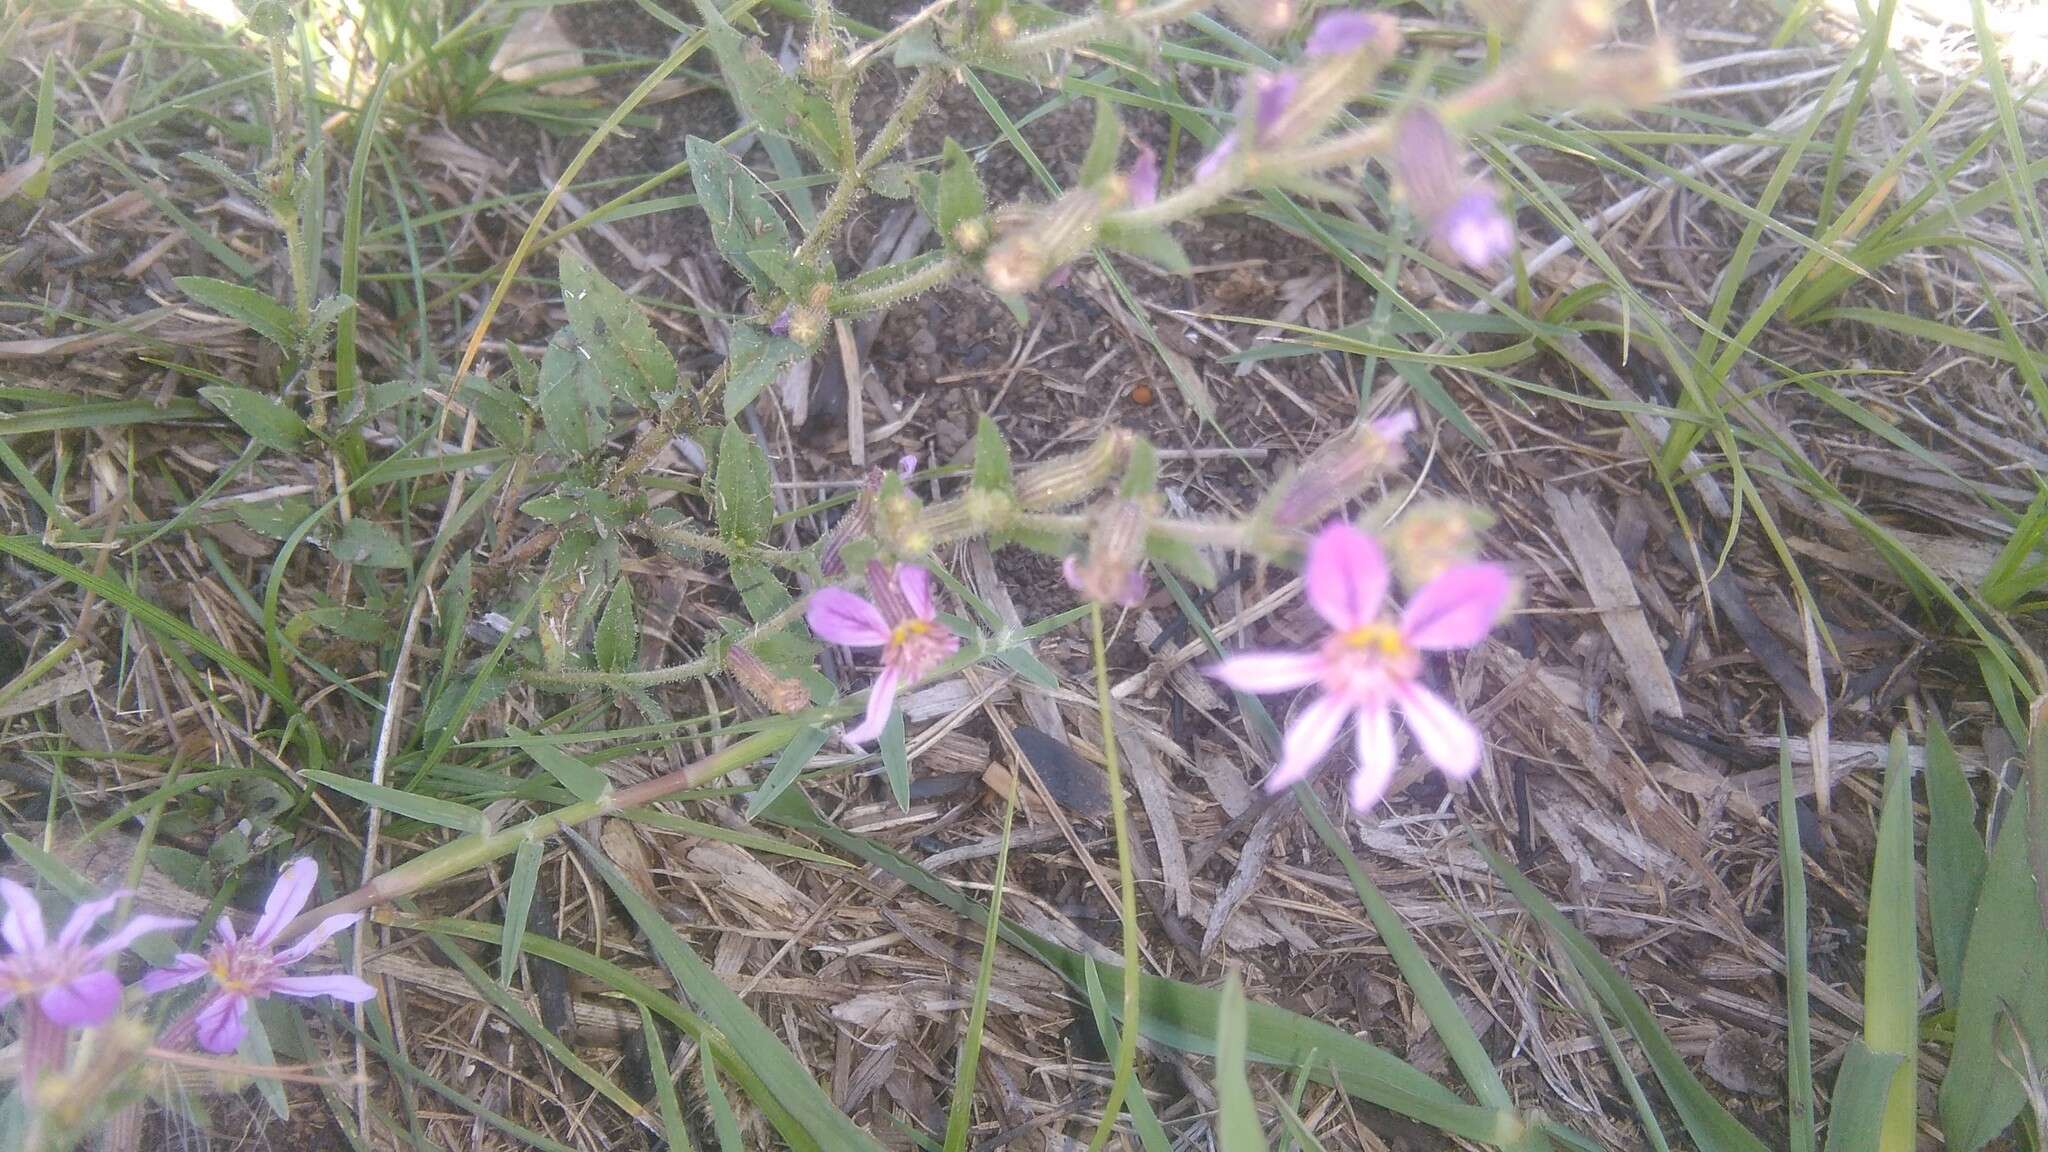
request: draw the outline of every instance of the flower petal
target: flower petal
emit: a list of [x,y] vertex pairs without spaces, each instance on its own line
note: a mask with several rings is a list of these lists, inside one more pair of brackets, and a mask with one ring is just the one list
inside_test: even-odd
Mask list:
[[1208,673],[1234,689],[1257,694],[1268,694],[1295,690],[1317,682],[1323,674],[1323,661],[1313,653],[1276,651],[1266,652],[1254,651],[1229,656],[1208,669]]
[[234,943],[237,939],[237,934],[232,920],[227,914],[223,913],[216,920],[214,926],[214,933],[217,938],[228,943]]
[[1351,631],[1377,622],[1388,586],[1388,568],[1383,551],[1375,539],[1340,519],[1328,524],[1310,544],[1304,578],[1306,597],[1317,613],[1336,631]]
[[1396,691],[1403,718],[1425,756],[1446,774],[1462,779],[1470,776],[1479,767],[1483,749],[1483,738],[1468,719],[1442,697],[1418,684],[1408,683],[1398,687]]
[[76,905],[58,934],[57,943],[62,946],[69,947],[77,945],[98,921],[117,906],[127,893],[118,891],[105,897]]
[[1278,791],[1307,776],[1321,761],[1336,741],[1344,721],[1352,709],[1351,704],[1331,694],[1319,697],[1296,715],[1284,735],[1281,762],[1263,783],[1267,791]]
[[1291,72],[1275,73],[1254,73],[1251,83],[1253,139],[1257,146],[1263,148],[1279,143],[1277,136],[1285,115],[1294,99],[1300,86],[1300,77]]
[[1155,151],[1142,143],[1137,146],[1137,156],[1124,174],[1130,204],[1136,207],[1148,206],[1156,201],[1160,177],[1158,160]]
[[823,588],[813,593],[806,610],[806,619],[813,633],[825,642],[854,647],[882,647],[888,642],[890,631],[879,610],[867,600],[845,589]]
[[1236,153],[1238,144],[1237,133],[1233,131],[1222,136],[1214,147],[1204,156],[1195,169],[1193,175],[1196,182],[1206,182],[1220,175]]
[[878,738],[886,726],[903,679],[898,669],[885,667],[877,677],[870,689],[863,723],[855,729],[847,732],[843,738],[850,744],[864,745]]
[[134,916],[85,952],[89,961],[95,963],[103,961],[126,949],[141,936],[160,931],[171,931],[188,927],[195,922],[189,919],[144,914]]
[[270,991],[285,996],[308,998],[325,996],[351,1004],[364,1002],[374,998],[376,994],[375,987],[356,977],[345,974],[281,977],[274,979],[269,986]]
[[272,958],[275,965],[282,967],[295,963],[309,955],[336,934],[350,927],[363,917],[361,913],[343,913],[327,917],[302,936],[291,946],[276,953]]
[[247,1031],[244,1017],[250,1003],[245,996],[223,994],[212,1000],[202,1008],[195,1019],[197,1041],[204,1050],[216,1054],[232,1054],[239,1046]]
[[145,994],[154,994],[199,980],[208,974],[209,968],[206,958],[192,953],[178,953],[170,966],[153,970],[145,975],[136,983]]
[[1400,38],[1398,26],[1392,18],[1382,14],[1357,10],[1330,12],[1318,20],[1304,45],[1304,55],[1312,59],[1346,55],[1369,48],[1389,56],[1398,49]]
[[1432,236],[1464,264],[1475,269],[1486,269],[1498,265],[1513,251],[1516,242],[1514,222],[1501,207],[1498,193],[1483,179],[1461,193],[1430,222]]
[[0,917],[0,936],[14,953],[20,954],[42,949],[48,942],[40,906],[33,894],[25,887],[10,879],[0,878],[0,901],[4,901],[6,908],[4,917]]
[[302,911],[312,894],[319,870],[317,863],[309,857],[299,857],[286,864],[269,894],[261,917],[249,936],[251,942],[261,945],[271,944],[287,924]]
[[1354,812],[1365,813],[1384,796],[1397,766],[1397,758],[1391,708],[1382,701],[1359,710],[1356,733],[1358,764],[1349,784],[1349,800]]
[[67,1028],[94,1027],[110,1018],[119,1006],[123,987],[111,971],[99,970],[85,973],[69,981],[46,989],[38,998],[38,1005],[52,1021]]
[[932,578],[928,570],[919,565],[901,564],[896,567],[896,579],[904,597],[917,618],[928,621],[935,618],[936,610],[931,589]]
[[1403,612],[1400,626],[1403,639],[1413,647],[1428,652],[1470,648],[1482,642],[1502,614],[1513,588],[1513,579],[1504,567],[1489,563],[1471,563],[1454,567],[1438,575],[1416,593]]

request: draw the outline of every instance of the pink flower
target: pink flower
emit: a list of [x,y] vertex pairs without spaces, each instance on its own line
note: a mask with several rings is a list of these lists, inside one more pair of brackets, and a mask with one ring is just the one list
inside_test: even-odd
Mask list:
[[87,948],[84,935],[121,901],[120,891],[102,900],[89,900],[75,908],[54,940],[43,926],[43,911],[30,891],[11,880],[0,880],[0,900],[7,901],[7,916],[0,920],[0,937],[7,941],[8,956],[0,957],[0,1008],[15,1000],[68,1028],[88,1028],[105,1022],[121,1004],[121,980],[105,968],[114,955],[150,932],[165,932],[193,923],[164,916],[137,916],[107,934],[100,942]]
[[1514,224],[1501,209],[1498,196],[1489,183],[1478,180],[1431,222],[1432,236],[1470,268],[1483,269],[1497,265],[1515,249]]
[[1156,201],[1160,178],[1160,173],[1156,153],[1148,146],[1141,144],[1137,148],[1137,156],[1125,173],[1125,178],[1129,201],[1133,206],[1144,207]]
[[1355,716],[1359,764],[1349,790],[1353,808],[1364,811],[1384,794],[1397,764],[1392,715],[1397,708],[1424,755],[1447,774],[1464,779],[1479,767],[1482,749],[1481,735],[1453,706],[1421,683],[1423,653],[1471,648],[1483,640],[1506,606],[1513,583],[1505,568],[1481,562],[1448,569],[1414,594],[1396,621],[1382,616],[1390,577],[1385,557],[1373,538],[1337,520],[1324,528],[1310,545],[1304,583],[1309,605],[1333,628],[1333,634],[1315,651],[1245,653],[1227,658],[1210,671],[1233,688],[1264,695],[1320,685],[1322,693],[1296,716],[1284,737],[1281,762],[1265,782],[1269,791],[1283,788],[1306,776],[1333,746],[1346,720]]
[[1468,155],[1436,112],[1420,105],[1402,114],[1397,120],[1390,166],[1403,199],[1426,225],[1433,241],[1470,267],[1481,269],[1494,265],[1514,249],[1514,223],[1501,208],[1498,193],[1488,179],[1467,175]]
[[212,1053],[235,1052],[247,1031],[245,1017],[251,1002],[276,994],[301,998],[327,996],[352,1004],[373,999],[375,988],[352,975],[286,976],[286,969],[304,959],[331,937],[360,920],[360,912],[328,916],[289,947],[278,949],[277,938],[308,902],[318,876],[318,863],[303,857],[286,864],[268,897],[260,919],[247,937],[239,937],[225,914],[215,924],[215,939],[205,956],[180,952],[171,966],[150,973],[139,982],[144,991],[154,993],[210,977],[215,986],[192,1018],[199,1046]]
[[1304,55],[1310,58],[1323,58],[1348,55],[1352,53],[1370,49],[1383,56],[1391,57],[1399,48],[1400,34],[1397,22],[1384,14],[1354,10],[1327,13],[1318,20],[1304,45]]
[[867,567],[867,584],[872,601],[840,588],[825,588],[813,593],[805,615],[812,632],[827,642],[855,648],[882,648],[881,671],[871,688],[863,724],[844,735],[849,744],[864,744],[878,737],[888,721],[895,697],[901,688],[922,678],[959,649],[959,639],[937,622],[929,571],[916,565],[900,564],[892,568],[872,559]]
[[[1252,139],[1255,149],[1270,147],[1277,142],[1278,131],[1300,85],[1300,77],[1290,72],[1275,73],[1255,72],[1249,78],[1243,103],[1247,109],[1240,113],[1240,120],[1249,119],[1252,127]],[[1233,130],[1223,136],[1197,166],[1194,173],[1196,180],[1205,181],[1219,175],[1235,155],[1240,145],[1240,132]]]

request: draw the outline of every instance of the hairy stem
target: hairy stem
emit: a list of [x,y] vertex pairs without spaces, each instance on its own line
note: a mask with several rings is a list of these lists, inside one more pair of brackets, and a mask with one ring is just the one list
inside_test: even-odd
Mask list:
[[809,232],[793,254],[793,264],[802,265],[819,260],[849,212],[865,191],[871,175],[901,143],[910,127],[943,78],[938,69],[921,69],[904,94],[897,107],[876,132],[867,149],[838,182]]
[[1113,1080],[1097,1130],[1088,1146],[1089,1152],[1100,1152],[1113,1130],[1134,1073],[1139,1027],[1141,981],[1136,893],[1131,857],[1128,815],[1115,736],[1101,605],[1090,603],[1091,639],[1104,762],[1107,773],[1118,868],[1122,946],[1122,1024],[1113,1066]]
[[1214,0],[1161,0],[1161,2],[1122,15],[1101,11],[1020,36],[995,46],[1002,55],[1012,57],[1037,55],[1075,47],[1117,31],[1147,29],[1189,17],[1209,8]]

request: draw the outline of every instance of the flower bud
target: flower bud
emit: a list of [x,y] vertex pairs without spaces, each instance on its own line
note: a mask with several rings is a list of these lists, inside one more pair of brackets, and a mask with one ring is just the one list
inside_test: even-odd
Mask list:
[[810,705],[810,693],[801,681],[794,677],[778,675],[749,650],[735,643],[726,651],[726,669],[741,688],[755,701],[779,714],[788,715],[802,711]]
[[1046,277],[1050,264],[1042,245],[1036,236],[1026,231],[1018,231],[998,243],[983,262],[983,272],[991,288],[996,292],[1007,295],[1022,294],[1038,287]]
[[1029,291],[1047,282],[1047,277],[1089,249],[1103,215],[1123,197],[1115,188],[1079,188],[1069,192],[1044,209],[1018,213],[983,262],[983,270],[991,287],[999,293],[1013,294]]
[[1485,268],[1494,265],[1514,250],[1514,224],[1501,208],[1499,196],[1490,181],[1466,173],[1467,155],[1436,113],[1425,106],[1416,106],[1401,114],[1395,123],[1393,149],[1389,162],[1397,193],[1426,225],[1434,242],[1471,268]]
[[1147,589],[1144,573],[1147,512],[1141,501],[1120,498],[1107,504],[1096,514],[1089,536],[1086,557],[1067,556],[1062,571],[1069,586],[1095,603],[1132,607],[1143,601]]
[[1402,440],[1416,427],[1413,413],[1403,410],[1357,426],[1321,446],[1304,459],[1289,478],[1276,489],[1270,505],[1269,522],[1273,528],[1283,531],[1306,530],[1359,493],[1371,478],[1395,466],[1402,458]]
[[1045,462],[1025,470],[1017,478],[1015,489],[1018,506],[1026,510],[1041,511],[1073,503],[1101,489],[1116,471],[1129,451],[1132,435],[1128,430],[1112,429],[1080,452]]
[[980,252],[988,243],[988,226],[982,217],[972,217],[958,222],[954,227],[951,238],[958,249],[965,253],[972,254]]
[[1536,95],[1547,103],[1572,104],[1595,109],[1622,110],[1660,101],[1681,84],[1682,76],[1675,52],[1667,42],[1660,41],[1647,45],[1619,46],[1584,57],[1572,70],[1547,77],[1536,85]]
[[1148,206],[1156,201],[1160,178],[1160,173],[1156,153],[1148,146],[1140,144],[1137,149],[1137,156],[1123,176],[1124,186],[1128,204],[1139,207]]
[[1494,518],[1482,509],[1453,500],[1429,500],[1417,504],[1379,534],[1391,557],[1394,571],[1405,588],[1418,589],[1448,569],[1477,559],[1481,533],[1492,526]]
[[825,309],[808,305],[791,310],[786,332],[790,339],[808,348],[813,348],[822,341],[828,316]]
[[811,39],[805,46],[802,57],[802,68],[805,76],[815,83],[827,84],[838,78],[841,61],[840,47],[834,38],[828,37]]
[[871,468],[865,477],[863,489],[851,509],[841,516],[828,533],[819,554],[819,570],[829,578],[840,575],[847,571],[843,554],[845,545],[870,533],[875,521],[876,506],[885,475],[882,468]]

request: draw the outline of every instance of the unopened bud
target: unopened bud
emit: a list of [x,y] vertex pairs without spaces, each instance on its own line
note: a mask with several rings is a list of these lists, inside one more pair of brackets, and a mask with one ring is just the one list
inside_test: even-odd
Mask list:
[[1023,471],[1018,477],[1015,488],[1018,506],[1027,510],[1041,511],[1071,504],[1101,489],[1115,473],[1129,452],[1132,436],[1128,430],[1112,429],[1080,452],[1045,462]]
[[990,286],[999,293],[1014,294],[1038,288],[1052,272],[1089,250],[1102,217],[1122,196],[1099,188],[1081,188],[1070,191],[1042,210],[1020,212],[1011,218],[1004,237],[998,241],[982,264]]
[[983,262],[983,272],[991,288],[1000,294],[1015,295],[1031,291],[1042,283],[1050,266],[1042,245],[1034,235],[1019,231],[999,242]]
[[980,252],[988,243],[988,226],[982,217],[971,217],[957,223],[952,232],[952,239],[955,245],[960,251],[971,254]]
[[1480,508],[1450,500],[1429,500],[1414,506],[1381,533],[1381,538],[1391,556],[1393,569],[1405,588],[1417,589],[1452,567],[1470,562],[1478,556],[1482,533],[1493,524],[1493,517]]
[[1291,476],[1276,489],[1268,522],[1280,531],[1299,531],[1313,526],[1356,495],[1371,478],[1395,466],[1402,458],[1402,440],[1415,428],[1415,416],[1405,410],[1357,426],[1321,446],[1304,459]]
[[1096,516],[1089,536],[1086,557],[1069,556],[1062,567],[1068,586],[1096,603],[1130,607],[1142,602],[1147,589],[1143,572],[1147,515],[1142,502],[1122,498],[1105,505]]
[[798,678],[778,675],[749,650],[735,643],[726,651],[726,668],[738,685],[757,702],[777,713],[787,715],[802,711],[810,705],[810,692]]
[[1620,110],[1644,106],[1665,98],[1680,85],[1682,76],[1675,52],[1669,44],[1661,41],[1646,45],[1621,46],[1596,53],[1582,60],[1574,70],[1554,77],[1541,86],[1543,97],[1550,103],[1580,105],[1599,109]]
[[990,35],[998,44],[1008,41],[1016,36],[1018,28],[1015,18],[1007,11],[1001,11],[992,16],[988,21],[987,28]]
[[866,475],[862,491],[852,508],[842,515],[829,532],[819,553],[819,570],[828,577],[840,576],[847,571],[843,553],[847,544],[868,534],[874,526],[877,502],[885,474],[881,468],[872,468]]
[[790,339],[808,348],[815,347],[823,338],[828,315],[824,308],[807,305],[791,310],[787,333]]
[[840,64],[840,51],[837,42],[829,38],[814,39],[807,43],[804,49],[802,60],[803,71],[808,78],[817,83],[828,83],[837,77]]
[[1383,59],[1391,58],[1398,52],[1402,37],[1396,20],[1382,13],[1353,10],[1331,12],[1319,18],[1304,45],[1304,55],[1310,58],[1350,57],[1354,54],[1366,54]]
[[1614,25],[1611,0],[1552,0],[1534,7],[1523,30],[1522,43],[1528,46],[1531,59],[1541,70],[1562,77],[1579,67],[1585,55],[1608,38],[1613,32]]

